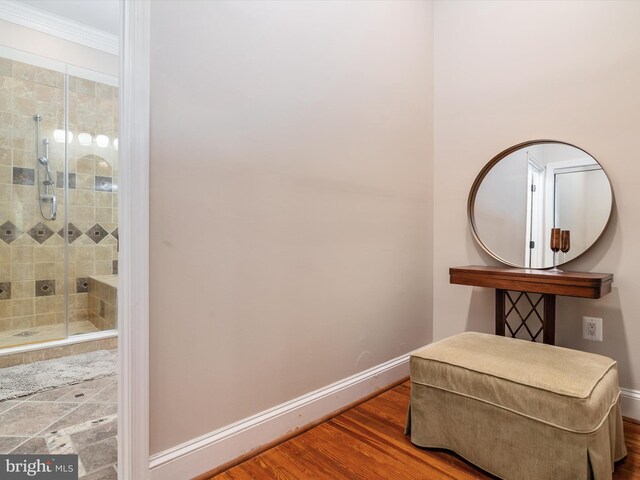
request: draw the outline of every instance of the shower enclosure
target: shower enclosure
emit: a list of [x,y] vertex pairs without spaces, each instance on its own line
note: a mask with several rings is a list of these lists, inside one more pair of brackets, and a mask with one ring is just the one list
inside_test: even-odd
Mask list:
[[118,188],[118,93],[115,78],[3,47],[0,51],[0,357],[17,352],[33,350],[114,336],[117,328]]

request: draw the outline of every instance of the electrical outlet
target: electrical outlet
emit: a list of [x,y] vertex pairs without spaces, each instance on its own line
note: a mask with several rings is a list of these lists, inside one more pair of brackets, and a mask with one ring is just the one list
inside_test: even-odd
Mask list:
[[582,333],[583,339],[602,342],[603,340],[603,318],[592,317],[582,316]]

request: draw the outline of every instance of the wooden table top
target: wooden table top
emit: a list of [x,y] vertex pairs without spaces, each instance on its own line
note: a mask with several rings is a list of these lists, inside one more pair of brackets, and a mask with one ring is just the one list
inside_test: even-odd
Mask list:
[[452,267],[449,271],[451,284],[455,284],[548,294],[561,295],[588,298],[599,298],[610,292],[614,274],[583,272],[555,272],[547,270],[525,269],[506,267],[475,266]]

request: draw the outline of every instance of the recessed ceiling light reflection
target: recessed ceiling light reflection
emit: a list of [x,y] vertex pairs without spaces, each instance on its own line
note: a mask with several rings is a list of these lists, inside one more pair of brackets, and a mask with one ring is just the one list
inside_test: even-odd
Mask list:
[[78,143],[83,146],[87,146],[91,145],[93,139],[91,135],[88,133],[80,133],[78,136]]
[[108,147],[109,141],[109,137],[105,135],[97,135],[96,138],[96,143],[99,147],[104,148]]
[[[53,133],[54,140],[59,143],[64,143],[65,135],[65,131],[61,129],[55,129]],[[69,131],[68,133],[67,131],[67,140],[69,144],[73,139],[73,133]]]

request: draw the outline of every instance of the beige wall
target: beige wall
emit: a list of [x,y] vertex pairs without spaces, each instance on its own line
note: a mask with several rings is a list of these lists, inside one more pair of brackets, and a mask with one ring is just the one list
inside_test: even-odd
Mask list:
[[155,453],[423,346],[431,340],[432,188],[432,4],[422,2],[169,2],[152,3],[151,192],[151,451]]
[[[558,344],[608,354],[620,360],[622,386],[640,389],[640,354],[632,347],[640,338],[638,278],[634,271],[639,261],[635,240],[640,234],[636,211],[640,164],[632,159],[639,146],[640,99],[634,92],[640,81],[640,4],[629,2],[436,2],[435,61],[432,57],[432,14],[428,3],[293,3],[161,2],[152,4],[151,323],[151,451],[155,453],[386,360],[430,341],[465,330],[493,331],[493,291],[448,285],[449,266],[496,263],[473,243],[466,219],[466,198],[476,174],[497,153],[510,145],[536,138],[552,138],[573,143],[592,153],[608,172],[617,199],[608,232],[592,251],[566,268],[615,273],[614,291],[599,301],[559,298]],[[604,343],[593,343],[580,340],[580,316],[604,316]],[[435,106],[431,102],[432,74],[436,81]],[[430,141],[435,110],[435,145]]]
[[[567,269],[615,273],[613,293],[597,301],[558,298],[557,344],[610,355],[620,361],[621,386],[640,389],[640,321],[640,278],[637,271],[640,264],[638,198],[640,187],[640,163],[636,159],[640,146],[640,97],[636,92],[640,81],[640,2],[437,2],[435,9],[435,83],[434,222],[434,340],[465,330],[493,331],[493,291],[448,285],[448,267],[469,264],[496,264],[478,248],[470,235],[466,217],[466,197],[476,175],[491,158],[506,147],[529,139],[552,138],[575,144],[590,152],[603,166],[611,180],[616,200],[612,222],[599,244],[582,258],[567,265]],[[604,343],[581,341],[580,322],[582,314],[604,317]]]

